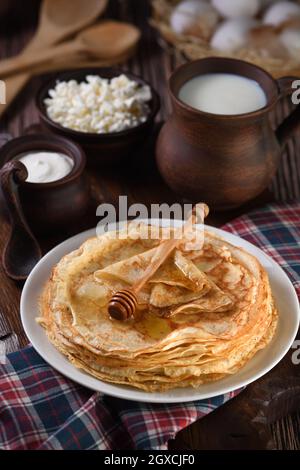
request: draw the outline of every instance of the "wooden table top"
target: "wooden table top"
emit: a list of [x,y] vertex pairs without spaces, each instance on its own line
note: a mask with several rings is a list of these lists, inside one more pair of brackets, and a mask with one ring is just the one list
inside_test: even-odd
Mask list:
[[[236,398],[205,418],[195,423],[179,433],[174,441],[169,444],[171,449],[263,449],[267,448],[300,449],[300,439],[299,434],[300,414],[295,412],[300,406],[300,373],[287,357],[269,374],[250,386]],[[89,173],[94,199],[97,203],[106,202],[117,205],[119,195],[128,195],[128,205],[135,202],[144,203],[149,207],[151,203],[176,202],[184,203],[165,186],[157,172],[153,160],[153,146],[155,139],[154,134],[144,148],[140,150],[130,168],[114,171],[98,171]],[[170,103],[166,91],[167,76],[182,59],[178,54],[170,53],[160,47],[157,35],[147,22],[150,10],[148,0],[111,0],[107,16],[135,23],[141,28],[143,35],[141,43],[135,57],[123,66],[123,70],[130,70],[148,80],[161,95],[162,106],[158,118],[158,123],[164,120],[170,110]],[[19,306],[22,284],[16,283],[7,278],[0,267],[0,337],[9,331],[13,333],[6,341],[10,351],[17,350],[28,343],[20,321]],[[0,145],[3,133],[8,133],[15,137],[21,135],[38,120],[34,102],[35,92],[45,76],[33,78],[0,123]],[[36,12],[29,9],[22,12],[21,18],[15,13],[15,17],[1,25],[0,46],[1,58],[18,53],[33,33],[37,18]],[[255,201],[238,210],[209,215],[208,224],[219,226],[250,209],[275,200],[290,197],[299,198],[300,188],[296,185],[285,189],[282,183],[287,177],[282,166],[271,188]],[[55,236],[39,238],[44,252],[77,231],[73,230]],[[8,232],[8,226],[3,210],[0,216],[0,252],[1,254]],[[300,146],[299,138],[290,144],[284,158],[294,163],[295,155]],[[282,104],[273,119],[278,120],[288,111],[289,105]],[[92,227],[98,220],[94,216],[84,222],[85,228]]]

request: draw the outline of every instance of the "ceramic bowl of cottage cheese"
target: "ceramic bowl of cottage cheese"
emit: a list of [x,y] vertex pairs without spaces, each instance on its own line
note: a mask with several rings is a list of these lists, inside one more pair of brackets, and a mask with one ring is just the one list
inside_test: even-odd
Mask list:
[[141,151],[142,146],[151,132],[155,118],[160,106],[158,94],[146,81],[132,74],[113,69],[95,68],[86,68],[60,73],[50,81],[42,86],[37,95],[36,102],[41,124],[44,130],[69,138],[82,146],[88,158],[88,163],[96,165],[113,165]]

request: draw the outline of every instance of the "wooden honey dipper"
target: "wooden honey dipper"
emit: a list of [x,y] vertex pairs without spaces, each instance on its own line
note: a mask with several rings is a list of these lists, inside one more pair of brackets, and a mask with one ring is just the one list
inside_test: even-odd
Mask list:
[[[108,305],[108,313],[112,319],[123,321],[135,316],[138,302],[137,299],[137,294],[154,274],[172,252],[182,240],[181,238],[172,238],[161,243],[158,247],[149,265],[139,280],[128,289],[120,290],[113,295]],[[208,215],[209,209],[206,204],[201,203],[194,206],[194,207],[188,220],[180,230],[186,231],[193,226],[197,218],[197,209],[202,207],[201,215],[202,214],[200,223],[203,223],[205,217]]]

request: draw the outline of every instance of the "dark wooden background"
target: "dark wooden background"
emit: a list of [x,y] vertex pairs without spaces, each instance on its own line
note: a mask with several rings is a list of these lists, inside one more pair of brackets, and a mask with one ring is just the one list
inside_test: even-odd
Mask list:
[[[171,448],[190,449],[238,449],[242,448],[255,449],[259,448],[300,449],[300,414],[296,412],[300,405],[300,371],[290,365],[290,357],[288,357],[265,378],[250,386],[237,398],[206,418],[201,420],[179,433],[175,441],[170,443]],[[158,117],[158,123],[164,120],[170,111],[170,104],[167,93],[167,77],[177,64],[184,60],[179,54],[168,50],[148,23],[150,11],[149,0],[111,0],[106,16],[138,24],[142,31],[142,39],[135,57],[123,66],[124,70],[130,70],[151,82],[161,96],[162,107]],[[155,134],[145,147],[136,153],[133,163],[126,168],[119,171],[101,171],[89,173],[93,191],[93,199],[98,203],[106,201],[117,204],[118,196],[125,193],[128,197],[128,203],[141,202],[146,204],[168,202],[183,202],[164,185],[159,176],[153,163],[153,146]],[[300,138],[290,142],[277,175],[268,191],[255,201],[236,211],[211,215],[208,223],[219,226],[253,207],[257,207],[269,201],[283,201],[300,199],[300,160],[297,156],[300,151]],[[19,52],[33,33],[36,25],[38,1],[30,0],[25,2],[20,2],[0,24],[0,58],[11,56]],[[5,341],[9,350],[15,350],[27,344],[28,341],[22,329],[19,316],[19,302],[22,286],[8,279],[0,267],[0,336],[9,335]],[[0,144],[7,132],[14,137],[22,134],[37,121],[37,114],[34,103],[34,98],[36,91],[46,76],[40,76],[32,79],[6,115],[0,122]],[[79,227],[61,233],[39,239],[45,251],[71,234],[79,231]],[[0,252],[2,251],[8,230],[5,214],[1,213],[0,222]],[[290,106],[289,102],[281,102],[273,118],[274,123],[278,122],[289,112]],[[91,226],[97,221],[94,217],[83,222],[82,228]],[[293,409],[293,414],[286,414]]]

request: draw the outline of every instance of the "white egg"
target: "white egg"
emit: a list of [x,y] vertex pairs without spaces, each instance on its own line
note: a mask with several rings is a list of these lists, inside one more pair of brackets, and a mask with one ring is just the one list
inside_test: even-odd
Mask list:
[[290,57],[296,60],[300,61],[300,31],[299,29],[287,28],[280,33],[279,38],[282,44],[285,46],[289,53]]
[[263,23],[276,26],[290,19],[300,16],[300,5],[290,1],[280,1],[270,6],[266,11],[263,18]]
[[226,18],[248,17],[252,17],[256,15],[259,11],[261,7],[261,3],[260,0],[212,0],[212,4],[217,10],[220,14]]
[[251,18],[237,18],[235,19],[227,20],[220,25],[215,32],[211,40],[210,45],[214,48],[220,51],[227,52],[233,52],[247,45],[248,36],[249,30],[257,25],[259,23],[257,21]]
[[199,17],[203,16],[206,17],[209,15],[209,21],[213,21],[216,25],[217,21],[217,14],[214,9],[207,1],[203,0],[184,0],[177,5],[174,9],[171,15],[170,20],[170,24],[173,31],[179,34],[183,34],[193,26]]

